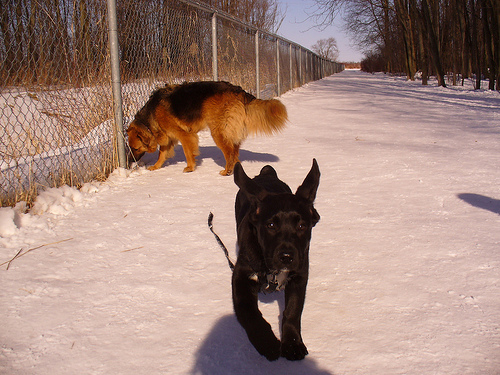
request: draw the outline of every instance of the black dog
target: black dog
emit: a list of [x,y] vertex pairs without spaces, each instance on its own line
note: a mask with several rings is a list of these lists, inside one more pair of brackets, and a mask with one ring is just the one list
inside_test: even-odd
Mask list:
[[[319,183],[320,173],[318,165],[314,158],[312,168],[294,195],[288,185],[278,179],[276,172],[271,166],[265,166],[255,178],[251,179],[247,176],[239,162],[234,169],[234,180],[240,189],[236,198],[235,209],[239,252],[232,279],[232,291],[234,308],[237,319],[246,331],[249,339],[258,352],[270,360],[275,360],[282,356],[290,360],[301,360],[309,353],[301,338],[301,316],[305,299],[309,262],[309,247],[312,229],[320,218],[313,205]],[[258,308],[258,293],[281,290],[285,288],[285,307],[282,318],[282,341],[276,338],[269,323],[264,319]]]

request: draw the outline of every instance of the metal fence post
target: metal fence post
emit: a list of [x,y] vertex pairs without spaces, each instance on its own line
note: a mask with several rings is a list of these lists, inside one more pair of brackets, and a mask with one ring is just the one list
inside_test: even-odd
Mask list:
[[214,12],[212,15],[212,60],[213,76],[213,80],[216,81],[218,80],[218,66],[217,45],[217,14]]
[[123,128],[123,119],[122,104],[119,59],[119,50],[117,24],[116,9],[116,0],[107,0],[108,16],[108,27],[109,43],[111,66],[111,75],[113,99],[113,106],[117,143],[117,147],[119,167],[125,168],[127,166]]
[[256,64],[256,98],[260,100],[260,66],[259,45],[259,30],[257,29],[255,33],[255,44]]
[[[309,53],[310,52],[306,51],[306,56],[305,61],[306,59],[305,64],[306,62],[305,70],[305,74],[307,74],[309,73],[307,72],[310,72],[311,67],[309,65]],[[307,78],[307,75],[304,77],[306,78],[305,82],[307,82],[309,78],[308,76]],[[309,71],[308,69],[309,67]]]
[[280,42],[279,38],[276,38],[276,55],[277,75],[277,96],[279,96],[281,95],[281,91],[280,86],[281,86],[280,73],[280,51],[279,53],[280,46]]
[[293,88],[293,72],[292,67],[293,69],[292,60],[292,45],[293,44],[289,43],[289,53],[290,59],[289,63],[290,75],[290,90],[294,89]]
[[303,82],[302,64],[302,58],[303,60],[302,53],[302,47],[300,47],[299,50],[299,87],[302,86]]

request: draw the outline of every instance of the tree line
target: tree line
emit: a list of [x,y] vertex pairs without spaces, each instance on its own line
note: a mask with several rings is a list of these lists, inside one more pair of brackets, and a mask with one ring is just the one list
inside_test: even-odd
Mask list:
[[489,90],[500,89],[500,0],[316,0],[317,9],[315,14],[318,24],[328,24],[342,11],[349,31],[365,53],[365,58],[362,62],[362,69],[368,71],[381,71],[393,73],[405,73],[408,79],[414,80],[417,72],[421,74],[423,84],[427,84],[428,77],[433,74],[437,77],[439,85],[446,86],[447,76],[454,86],[467,79],[474,78],[475,88],[480,88],[482,79],[489,79]]
[[89,63],[87,71],[95,75],[101,71],[106,56],[107,38],[102,25],[106,20],[106,7],[98,2],[79,0],[3,0],[0,9],[0,76],[2,85],[35,84],[48,83],[55,84],[70,80],[85,80],[85,72],[75,69],[83,62]]

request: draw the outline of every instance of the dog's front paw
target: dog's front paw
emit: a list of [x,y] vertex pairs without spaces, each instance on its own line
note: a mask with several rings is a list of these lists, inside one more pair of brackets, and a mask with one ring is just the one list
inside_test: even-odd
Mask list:
[[267,322],[263,321],[262,327],[254,326],[252,330],[247,332],[250,341],[258,352],[260,354],[270,361],[275,361],[280,357],[281,353],[281,344],[272,331],[270,326]]
[[155,165],[153,165],[146,168],[150,171],[153,171],[159,169],[159,167]]
[[281,346],[280,341],[275,338],[275,339],[269,342],[264,346],[257,349],[261,355],[265,356],[267,360],[271,361],[275,361],[276,360],[280,357],[281,353],[281,349],[280,348]]
[[223,169],[225,170],[221,170],[220,173],[219,171],[220,175],[225,176],[229,176],[234,172],[231,170]]
[[281,356],[289,360],[302,360],[308,353],[307,349],[303,342],[298,340],[293,340],[289,341],[283,341],[281,348]]
[[190,166],[186,167],[185,167],[183,171],[183,173],[189,173],[194,171],[196,169],[193,167],[188,167]]

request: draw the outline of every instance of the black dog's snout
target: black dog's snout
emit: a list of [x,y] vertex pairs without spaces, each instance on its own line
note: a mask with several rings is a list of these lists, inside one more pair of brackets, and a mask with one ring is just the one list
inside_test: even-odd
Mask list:
[[290,265],[293,261],[293,255],[287,252],[282,252],[279,257],[280,261],[283,265]]
[[296,263],[298,254],[297,255],[297,250],[293,244],[285,243],[279,246],[275,254],[275,261],[280,263],[275,265],[279,268],[289,267]]

